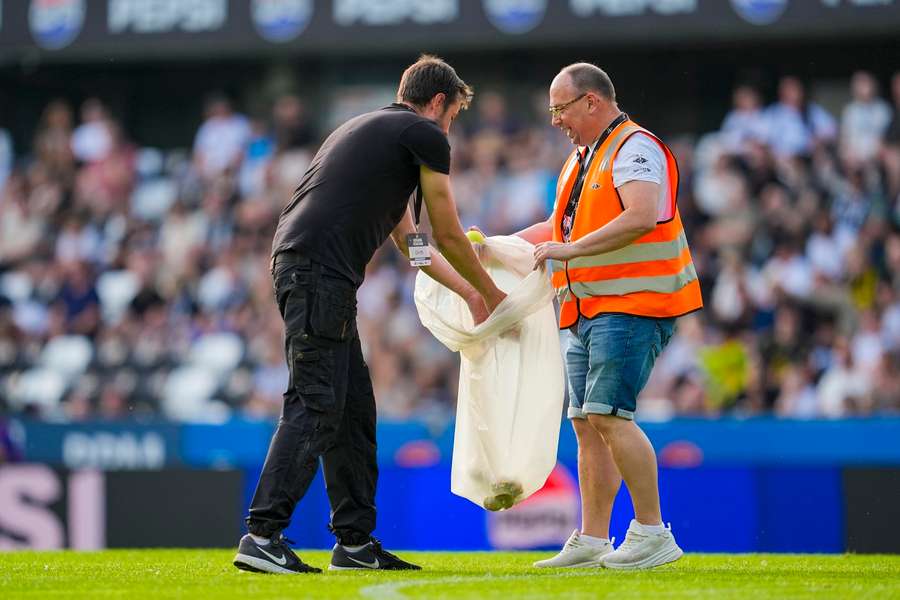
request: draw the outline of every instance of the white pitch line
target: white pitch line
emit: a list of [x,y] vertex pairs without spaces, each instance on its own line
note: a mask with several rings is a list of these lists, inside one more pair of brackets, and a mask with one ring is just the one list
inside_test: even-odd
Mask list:
[[476,583],[496,581],[505,581],[541,578],[579,577],[596,576],[601,569],[592,569],[588,571],[555,572],[544,574],[503,575],[499,576],[490,575],[482,576],[453,576],[429,579],[421,579],[408,581],[390,582],[366,586],[360,589],[360,593],[363,597],[372,598],[376,600],[406,600],[410,598],[401,592],[404,588],[438,585],[443,584]]

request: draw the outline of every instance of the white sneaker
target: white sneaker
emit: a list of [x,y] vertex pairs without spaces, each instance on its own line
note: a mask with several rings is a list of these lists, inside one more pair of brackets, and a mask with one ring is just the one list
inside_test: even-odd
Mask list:
[[532,566],[540,568],[580,568],[601,567],[600,558],[614,550],[611,542],[607,542],[597,545],[592,545],[581,539],[580,531],[575,529],[559,553],[552,558],[535,562]]
[[683,551],[678,547],[672,534],[670,525],[661,533],[648,535],[638,530],[638,524],[636,520],[632,520],[623,543],[614,551],[604,556],[601,562],[604,567],[615,569],[648,569],[675,561],[683,555]]

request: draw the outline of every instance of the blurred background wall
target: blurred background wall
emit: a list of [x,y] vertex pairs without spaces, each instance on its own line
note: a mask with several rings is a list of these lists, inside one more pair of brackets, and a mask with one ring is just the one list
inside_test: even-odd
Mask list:
[[[679,202],[703,287],[706,310],[684,319],[640,401],[639,416],[659,452],[665,517],[677,527],[688,551],[899,551],[900,450],[900,3],[893,0],[431,0],[1,0],[0,5],[0,543],[0,548],[232,544],[288,380],[267,265],[277,215],[324,137],[343,119],[392,102],[401,70],[425,50],[443,55],[476,90],[475,102],[452,128],[453,182],[462,222],[501,236],[547,217],[559,168],[572,147],[548,122],[546,87],[560,67],[582,59],[597,63],[613,77],[621,108],[672,146],[682,171]],[[553,547],[578,524],[574,442],[564,421],[558,469],[539,496],[513,511],[493,516],[449,494],[449,468],[458,362],[419,325],[411,294],[414,273],[387,247],[373,261],[359,297],[360,327],[379,405],[382,475],[379,534],[392,546],[421,546],[420,529],[442,532],[429,548]],[[329,546],[325,497],[316,487],[301,507],[291,533],[301,546]],[[629,517],[622,501],[614,518],[621,530]],[[198,535],[181,536],[190,523]]]

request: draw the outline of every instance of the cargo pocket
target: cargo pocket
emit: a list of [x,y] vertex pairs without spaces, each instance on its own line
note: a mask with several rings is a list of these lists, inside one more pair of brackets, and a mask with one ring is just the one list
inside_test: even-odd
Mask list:
[[303,272],[295,271],[278,279],[275,285],[275,295],[279,310],[285,324],[285,335],[289,338],[294,335],[306,332],[309,309],[310,274]]
[[352,338],[355,332],[356,304],[356,288],[350,283],[326,277],[321,277],[318,282],[311,302],[308,325],[310,334],[321,339],[337,342],[344,342]]
[[304,333],[293,336],[290,342],[291,365],[290,372],[291,383],[305,407],[311,410],[319,412],[326,412],[332,409],[335,403],[333,384],[334,370],[334,351],[328,347],[318,347],[310,342],[308,335]]

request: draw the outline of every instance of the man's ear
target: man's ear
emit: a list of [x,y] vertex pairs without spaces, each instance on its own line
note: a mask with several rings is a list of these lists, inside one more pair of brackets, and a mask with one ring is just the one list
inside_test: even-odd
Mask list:
[[446,94],[442,93],[438,93],[431,99],[430,103],[431,107],[438,116],[442,112],[446,98]]

